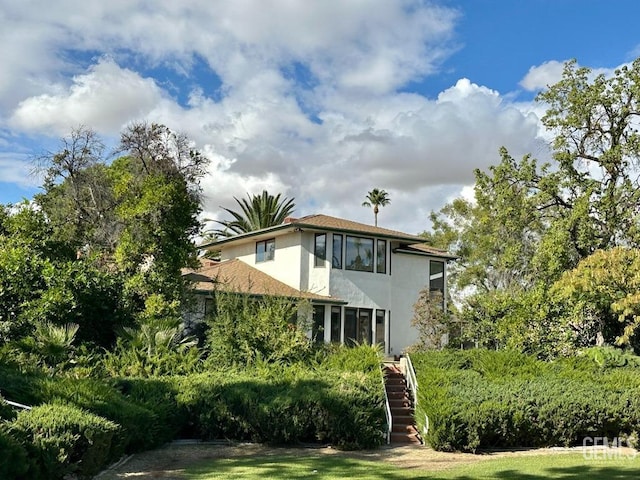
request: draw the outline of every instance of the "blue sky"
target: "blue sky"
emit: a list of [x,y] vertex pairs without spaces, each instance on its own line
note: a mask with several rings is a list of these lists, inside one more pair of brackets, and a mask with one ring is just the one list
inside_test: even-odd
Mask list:
[[0,0],[0,63],[0,203],[15,203],[38,192],[38,178],[30,175],[32,156],[58,149],[58,139],[79,125],[90,126],[112,145],[123,127],[133,121],[159,122],[188,135],[212,163],[203,184],[206,196],[203,217],[222,218],[221,206],[234,207],[233,198],[266,190],[296,198],[296,215],[325,213],[371,223],[373,214],[360,206],[367,191],[374,187],[387,189],[393,201],[380,212],[380,225],[413,233],[429,228],[428,214],[458,195],[470,195],[475,167],[483,169],[498,161],[498,147],[505,145],[515,157],[530,153],[542,159],[548,157],[547,136],[539,122],[545,106],[533,102],[536,92],[559,79],[562,63],[571,58],[606,75],[640,55],[640,33],[636,33],[640,4],[634,0],[444,0],[438,1],[404,0],[289,0],[181,1],[112,0],[106,3],[75,0],[17,2]]

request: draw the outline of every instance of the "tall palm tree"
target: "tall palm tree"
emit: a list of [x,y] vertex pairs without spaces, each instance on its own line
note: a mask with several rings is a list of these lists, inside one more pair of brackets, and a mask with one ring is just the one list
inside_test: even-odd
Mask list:
[[379,211],[379,207],[384,207],[390,203],[389,193],[382,189],[375,188],[368,192],[366,197],[366,201],[362,203],[362,206],[370,208],[373,207],[374,216],[375,220],[375,226],[379,225],[378,224],[377,219]]
[[224,237],[229,237],[238,234],[245,233],[280,224],[295,210],[294,199],[281,198],[281,194],[274,196],[270,194],[265,190],[261,195],[255,195],[251,196],[247,194],[248,199],[240,200],[234,196],[234,199],[240,207],[241,211],[235,211],[229,208],[221,207],[233,217],[233,220],[213,220],[217,223],[224,225],[222,229],[213,230],[214,233]]

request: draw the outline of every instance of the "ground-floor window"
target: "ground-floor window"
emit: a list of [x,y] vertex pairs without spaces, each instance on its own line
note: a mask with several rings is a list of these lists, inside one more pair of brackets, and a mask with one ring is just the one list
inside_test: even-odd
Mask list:
[[347,307],[345,310],[345,332],[344,343],[347,344],[363,343],[370,344],[372,343],[372,316],[373,310],[364,308],[355,308]]
[[376,319],[375,340],[377,344],[381,344],[384,348],[385,342],[385,310],[377,309],[376,312]]
[[315,343],[322,344],[324,341],[324,329],[325,307],[324,305],[314,305],[313,310],[312,338]]
[[340,343],[341,337],[341,307],[337,306],[333,306],[331,309],[331,336],[330,341],[336,343]]

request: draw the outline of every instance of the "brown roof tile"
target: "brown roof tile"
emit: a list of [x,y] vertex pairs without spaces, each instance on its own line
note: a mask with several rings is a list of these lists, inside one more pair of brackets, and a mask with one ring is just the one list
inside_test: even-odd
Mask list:
[[202,267],[196,270],[184,269],[182,273],[185,278],[191,282],[194,289],[203,292],[210,292],[217,290],[262,296],[268,295],[307,299],[311,300],[335,303],[343,303],[341,300],[331,297],[298,290],[237,259],[216,262],[218,261],[205,260]]
[[398,231],[375,226],[321,214],[302,217],[290,223],[294,225],[309,226],[315,226],[326,229],[330,229],[368,234],[417,241],[423,240],[422,237]]

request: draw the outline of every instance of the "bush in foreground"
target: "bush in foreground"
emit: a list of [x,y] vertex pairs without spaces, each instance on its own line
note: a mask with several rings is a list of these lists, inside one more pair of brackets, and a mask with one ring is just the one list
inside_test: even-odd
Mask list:
[[449,451],[453,450],[472,451],[488,448],[567,446],[581,444],[584,437],[617,437],[635,434],[640,428],[640,371],[634,367],[602,368],[587,359],[549,363],[515,352],[477,350],[464,352],[444,351],[412,354],[412,359],[417,373],[419,386],[417,417],[418,423],[424,426],[426,415],[430,421],[426,440],[434,449]]

